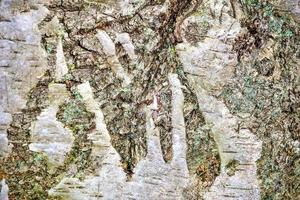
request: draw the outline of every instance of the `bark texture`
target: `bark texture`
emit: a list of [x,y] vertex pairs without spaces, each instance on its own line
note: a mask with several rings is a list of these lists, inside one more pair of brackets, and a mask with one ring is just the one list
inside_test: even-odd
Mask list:
[[[222,96],[229,84],[246,77],[237,77],[241,65],[256,57],[261,61],[272,58],[274,40],[263,25],[269,16],[270,25],[280,37],[280,41],[290,41],[294,31],[284,31],[285,23],[275,21],[268,4],[257,0],[257,7],[265,12],[261,21],[255,19],[252,25],[246,25],[246,13],[255,10],[250,1],[212,0],[203,1],[199,0],[120,0],[116,1],[102,0],[87,0],[69,1],[49,0],[45,1],[35,0],[26,1],[0,0],[0,176],[1,184],[0,200],[17,199],[72,199],[76,200],[117,199],[171,199],[223,199],[258,200],[264,196],[258,162],[263,154],[264,137],[259,136],[254,130],[243,124],[251,113],[237,113],[232,111],[230,103]],[[295,20],[299,22],[299,1],[277,1],[285,8]],[[292,137],[295,154],[299,155],[299,140]],[[259,71],[266,76],[273,72],[265,67]],[[191,158],[191,152],[197,152],[200,156]],[[272,80],[279,79],[280,75],[274,76]],[[299,174],[295,166],[295,174]]]

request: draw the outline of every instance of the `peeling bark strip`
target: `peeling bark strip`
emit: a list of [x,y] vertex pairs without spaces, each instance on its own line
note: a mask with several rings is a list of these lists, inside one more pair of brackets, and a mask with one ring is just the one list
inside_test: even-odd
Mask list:
[[[122,80],[123,80],[123,85],[124,87],[130,84],[131,83],[131,79],[127,73],[125,71],[118,59],[116,55],[116,52],[115,45],[112,40],[109,36],[105,31],[99,30],[96,35],[99,41],[102,46],[104,52],[107,57],[107,61],[113,71],[116,75],[116,76]],[[129,50],[129,56],[132,57],[133,55],[132,48],[133,46],[130,41],[128,37],[124,37],[124,35],[120,39],[120,35],[119,38],[123,43],[121,44],[130,44],[127,46],[125,46],[125,50]]]
[[[106,146],[110,146],[110,137],[104,121],[104,117],[102,112],[99,107],[98,103],[94,100],[93,93],[89,83],[89,81],[78,86],[78,90],[81,95],[86,106],[88,111],[93,113],[95,114],[96,128],[97,132],[95,132],[92,134],[90,134],[89,139],[93,140],[93,143],[97,146],[101,144],[101,145]],[[94,135],[95,136],[91,136],[94,134],[98,134],[98,136]]]
[[[147,148],[147,153],[146,158],[150,160],[157,160],[157,162],[164,162],[163,159],[160,141],[159,132],[155,127],[155,125],[152,116],[152,111],[148,106],[145,110],[146,116],[146,122]],[[155,101],[156,100],[154,100],[153,105]]]
[[62,196],[67,199],[86,199],[95,200],[100,197],[104,199],[154,199],[181,199],[183,190],[187,185],[189,176],[186,161],[186,140],[183,113],[183,103],[184,99],[179,80],[175,74],[171,74],[169,77],[172,93],[172,115],[173,127],[172,134],[175,142],[173,147],[176,151],[170,165],[163,160],[161,149],[159,135],[158,131],[155,127],[152,117],[152,112],[150,108],[146,108],[148,153],[145,159],[138,163],[131,181],[126,182],[126,176],[120,164],[120,156],[112,146],[110,141],[110,137],[106,128],[103,115],[98,104],[94,99],[91,87],[88,82],[78,86],[78,89],[88,110],[95,113],[96,126],[96,130],[89,134],[89,139],[93,141],[92,158],[93,163],[92,166],[96,168],[96,175],[86,175],[83,182],[76,178],[65,178],[55,187],[50,190],[49,194],[55,196]]
[[12,119],[11,114],[2,111],[0,106],[0,108],[0,159],[4,157],[8,154],[10,150],[7,137],[7,129],[9,125],[12,121]]
[[56,81],[63,81],[64,76],[68,73],[68,68],[65,59],[63,51],[62,39],[63,38],[59,37],[57,47],[56,60],[56,64],[55,75]]
[[[173,147],[173,158],[171,162],[174,165],[183,166],[186,165],[186,150],[187,152],[186,135],[185,126],[183,114],[184,98],[182,90],[182,86],[179,80],[177,75],[173,74],[169,76],[169,81],[171,86],[172,96],[172,125]],[[185,166],[185,167],[187,171],[187,166]]]
[[133,44],[132,43],[131,39],[128,33],[120,33],[118,34],[117,35],[117,41],[120,42],[123,47],[127,53],[131,60],[135,60],[137,57],[135,53],[135,49]]

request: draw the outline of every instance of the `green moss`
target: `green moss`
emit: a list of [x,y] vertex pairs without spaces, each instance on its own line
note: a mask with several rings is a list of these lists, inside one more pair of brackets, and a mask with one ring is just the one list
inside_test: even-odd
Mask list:
[[239,165],[240,164],[238,160],[232,160],[225,166],[227,175],[232,176],[234,175],[237,169],[237,168]]
[[68,63],[70,64],[67,64],[69,70],[74,70],[76,67],[76,65],[72,63]]
[[89,125],[85,123],[90,123],[84,119],[92,119],[94,115],[86,110],[85,106],[82,101],[82,97],[76,89],[72,93],[73,98],[69,101],[62,105],[60,107],[61,112],[57,114],[58,119],[69,127],[70,127],[72,131],[76,132],[85,130]]

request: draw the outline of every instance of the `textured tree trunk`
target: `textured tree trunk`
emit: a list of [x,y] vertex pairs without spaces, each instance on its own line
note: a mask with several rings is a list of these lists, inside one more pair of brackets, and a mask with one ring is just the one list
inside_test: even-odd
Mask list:
[[[118,0],[114,1],[100,0],[80,0],[76,1],[36,0],[26,1],[0,0],[0,178],[2,182],[0,200],[14,199],[154,199],[260,199],[268,194],[263,184],[266,178],[259,174],[258,160],[266,161],[261,157],[265,138],[244,116],[254,116],[252,112],[237,112],[231,107],[235,104],[222,96],[230,85],[246,79],[248,75],[239,75],[239,71],[250,59],[262,61],[276,56],[275,45],[267,45],[292,40],[291,32],[298,37],[298,29],[284,32],[285,22],[278,23],[270,16],[269,4],[257,3],[255,9],[249,1],[189,0],[182,1],[168,0]],[[296,26],[300,15],[298,1],[276,1],[275,5],[282,5],[294,19]],[[290,143],[294,145],[294,156],[299,155],[299,138],[290,136]],[[274,34],[278,34],[278,27],[286,39],[279,39],[270,31],[274,25],[276,29]],[[247,25],[252,16],[253,8],[258,17]],[[238,85],[239,89],[250,88],[246,84]],[[299,98],[290,97],[289,101],[298,102]],[[290,54],[296,55],[297,43]],[[275,75],[266,80],[277,80],[279,76]],[[258,77],[254,72],[248,76]],[[240,106],[248,107],[243,101]],[[278,71],[282,64],[275,67]],[[269,123],[262,121],[263,126]],[[262,134],[267,135],[268,129]]]

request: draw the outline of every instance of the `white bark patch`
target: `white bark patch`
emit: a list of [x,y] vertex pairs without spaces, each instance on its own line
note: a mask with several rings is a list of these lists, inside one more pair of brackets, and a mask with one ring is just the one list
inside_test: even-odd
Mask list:
[[[209,2],[216,16],[211,18],[206,19],[211,26],[207,33],[206,39],[193,45],[186,42],[178,45],[177,48],[181,61],[184,67],[184,71],[188,73],[188,79],[196,94],[198,99],[199,107],[203,114],[207,123],[211,124],[213,135],[218,147],[219,152],[221,159],[221,173],[216,179],[209,191],[204,195],[204,199],[260,199],[260,191],[256,173],[256,161],[260,156],[262,144],[255,135],[247,129],[238,129],[239,120],[238,117],[231,115],[228,109],[224,103],[213,96],[218,94],[226,83],[230,82],[233,77],[234,68],[237,63],[236,54],[231,51],[234,40],[241,29],[239,22],[228,14],[230,7],[215,0],[210,0]],[[233,172],[228,169],[231,163],[235,164]],[[191,16],[194,20],[202,20],[204,19]],[[183,24],[187,25],[189,19]],[[229,1],[226,5],[230,5]]]
[[116,75],[119,79],[123,80],[123,86],[125,87],[131,83],[131,79],[130,77],[124,69],[120,62],[119,62],[118,58],[116,54],[115,44],[114,43],[110,37],[105,31],[99,30],[98,31],[96,35],[103,49],[103,51],[107,57],[107,61],[110,66],[112,70]]
[[115,56],[116,54],[115,44],[114,43],[110,37],[106,32],[102,30],[98,30],[96,36],[98,39],[106,56]]
[[0,109],[0,158],[2,158],[6,156],[10,151],[9,143],[7,136],[7,129],[9,125],[12,121],[12,118],[10,114],[5,112],[1,111],[1,106]]
[[7,134],[6,130],[4,131],[1,130],[0,135],[0,158],[2,158],[6,156],[8,154],[9,150],[8,141]]
[[9,146],[9,142],[7,138],[7,128],[11,122],[11,115],[17,112],[20,112],[26,105],[26,100],[28,92],[36,85],[39,76],[43,75],[47,67],[47,63],[45,57],[45,53],[40,44],[41,38],[38,28],[38,24],[44,19],[48,12],[46,8],[41,5],[37,5],[37,9],[22,13],[14,13],[12,7],[13,1],[0,1],[0,8],[1,17],[0,24],[0,47],[1,51],[0,56],[0,119],[1,123],[0,132],[0,158],[7,155],[10,151]]
[[117,41],[120,42],[126,52],[130,58],[132,60],[136,60],[137,57],[135,53],[135,49],[133,44],[128,33],[120,33],[118,34],[117,35]]
[[187,171],[186,156],[187,147],[186,140],[186,133],[184,119],[183,111],[184,103],[184,98],[182,90],[182,86],[176,74],[173,74],[169,75],[169,81],[171,86],[172,96],[172,129],[173,151],[173,158],[171,164],[181,166],[185,168],[185,171]]
[[55,196],[63,196],[69,199],[86,199],[95,200],[102,196],[105,199],[120,199],[120,194],[123,184],[126,180],[126,176],[121,166],[120,157],[116,150],[111,146],[110,137],[104,122],[104,117],[102,112],[94,98],[90,84],[87,82],[78,86],[78,90],[88,111],[95,114],[96,129],[87,136],[93,142],[92,151],[92,166],[96,168],[95,174],[87,175],[83,181],[76,178],[70,178],[66,177],[54,188],[49,191],[49,194]]
[[38,25],[49,11],[44,6],[37,5],[38,10],[31,10],[30,12],[15,14],[10,7],[11,2],[6,2],[2,1],[0,5],[0,13],[6,20],[0,21],[0,34],[2,39],[0,39],[0,47],[1,51],[0,58],[0,82],[5,82],[6,89],[3,91],[1,87],[1,92],[4,96],[5,101],[0,100],[0,104],[7,112],[18,112],[25,107],[27,94],[32,87],[38,82],[38,77],[45,73],[47,66],[44,49],[43,51],[40,44],[41,38],[40,33],[38,30]]
[[71,151],[71,149],[74,139],[72,132],[67,128],[65,128],[63,124],[57,120],[56,115],[58,111],[59,106],[68,98],[68,93],[65,84],[49,84],[49,96],[50,106],[44,110],[42,112],[37,118],[37,121],[33,122],[31,126],[31,142],[32,142],[29,146],[29,150],[36,152],[45,153],[48,157],[51,165],[56,166],[63,165],[65,158],[66,154]]
[[[207,94],[207,92],[201,88],[197,86],[198,79],[190,76],[189,78],[196,92],[200,108],[207,122],[211,124],[214,138],[218,146],[219,152],[221,159],[221,173],[215,181],[209,192],[205,194],[205,199],[220,199],[228,197],[239,199],[260,199],[260,192],[259,185],[256,174],[257,169],[256,164],[257,159],[259,159],[262,146],[262,144],[254,134],[247,129],[242,129],[238,131],[238,123],[239,119],[235,116],[231,115],[225,104],[214,97]],[[226,167],[233,161],[237,161],[238,163],[236,170],[233,174],[229,174]]]
[[1,185],[2,186],[1,189],[0,196],[0,200],[8,200],[8,194],[9,190],[8,186],[5,182],[5,179],[3,179]]
[[63,51],[63,48],[62,41],[61,37],[59,37],[57,47],[56,60],[56,64],[55,77],[56,81],[62,81],[64,77],[68,72],[68,68],[66,63]]

